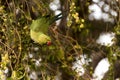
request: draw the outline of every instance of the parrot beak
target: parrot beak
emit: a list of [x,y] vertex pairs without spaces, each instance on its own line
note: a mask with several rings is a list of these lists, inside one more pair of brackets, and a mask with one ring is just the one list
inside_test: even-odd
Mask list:
[[47,44],[49,46],[53,43],[50,41],[48,41]]

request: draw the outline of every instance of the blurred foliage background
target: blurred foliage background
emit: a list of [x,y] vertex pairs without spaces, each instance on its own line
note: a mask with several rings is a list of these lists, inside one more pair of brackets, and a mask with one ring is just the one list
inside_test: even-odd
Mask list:
[[[110,63],[109,71],[107,72],[103,78],[105,80],[113,80],[120,77],[120,59],[119,61],[120,55],[120,1],[118,0],[101,0],[103,1],[107,4],[108,4],[110,8],[116,11],[118,15],[115,17],[111,15],[109,16],[115,21],[113,22],[106,22],[103,20],[90,20],[88,15],[92,12],[89,11],[89,6],[94,3],[92,0],[60,0],[60,5],[61,5],[58,10],[62,12],[63,17],[58,25],[54,24],[52,24],[49,31],[49,35],[51,36],[52,41],[52,45],[50,46],[45,46],[47,45],[42,46],[38,44],[31,40],[29,30],[30,30],[29,25],[30,27],[31,22],[39,16],[43,16],[49,14],[54,15],[54,11],[53,11],[49,8],[49,4],[54,0],[0,0],[0,79],[5,80],[88,80],[92,79],[92,75],[96,67],[100,60],[106,57],[107,57]],[[96,43],[96,40],[102,32],[114,32],[115,34],[114,44],[111,46],[106,46]],[[83,66],[85,70],[84,74],[80,76],[78,74],[76,71],[72,69],[73,64],[76,60],[76,57],[79,57],[81,55],[86,55],[86,61],[88,61],[88,65],[87,63]],[[109,11],[108,14],[110,14]],[[91,59],[91,61],[88,60]]]

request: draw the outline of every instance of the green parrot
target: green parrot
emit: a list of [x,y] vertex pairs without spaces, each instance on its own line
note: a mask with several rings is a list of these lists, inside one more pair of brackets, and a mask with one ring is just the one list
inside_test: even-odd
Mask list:
[[51,24],[58,20],[62,18],[62,13],[59,14],[55,16],[52,16],[48,15],[40,17],[32,22],[31,26],[30,27],[30,35],[31,39],[37,43],[41,44],[39,45],[45,45],[43,44],[48,45],[52,44],[51,43],[51,39],[48,35],[47,32],[48,34],[48,29]]

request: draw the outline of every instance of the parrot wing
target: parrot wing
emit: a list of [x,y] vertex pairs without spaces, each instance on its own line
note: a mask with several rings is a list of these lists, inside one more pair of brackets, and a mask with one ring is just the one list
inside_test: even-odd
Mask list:
[[31,27],[30,25],[30,29],[36,32],[41,32],[47,34],[49,25],[49,22],[45,20],[47,19],[43,18],[45,17],[41,18],[40,18],[32,22]]

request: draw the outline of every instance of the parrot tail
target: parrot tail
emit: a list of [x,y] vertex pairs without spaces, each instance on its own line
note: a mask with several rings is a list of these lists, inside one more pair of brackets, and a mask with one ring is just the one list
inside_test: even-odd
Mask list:
[[53,17],[53,18],[50,24],[51,24],[56,21],[62,18],[62,16],[63,18],[62,13],[61,13],[57,15]]

